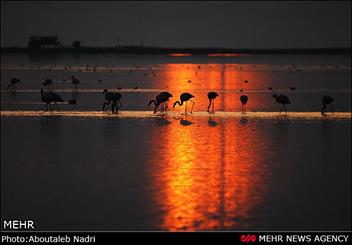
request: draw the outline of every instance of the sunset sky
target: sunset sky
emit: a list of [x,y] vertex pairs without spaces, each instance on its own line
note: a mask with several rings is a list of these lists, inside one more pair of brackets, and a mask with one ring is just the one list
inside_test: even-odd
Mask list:
[[241,48],[257,48],[350,47],[351,39],[351,5],[350,1],[295,2],[263,1],[235,2],[186,2],[182,1],[176,2],[119,2],[90,1],[64,2],[33,2],[29,1],[7,2],[1,1],[1,46],[25,46],[31,35],[57,35],[62,44],[69,45],[75,40],[81,40],[82,45],[94,46],[115,46],[120,39],[120,45],[138,45],[142,42],[146,46],[181,47],[218,47]]

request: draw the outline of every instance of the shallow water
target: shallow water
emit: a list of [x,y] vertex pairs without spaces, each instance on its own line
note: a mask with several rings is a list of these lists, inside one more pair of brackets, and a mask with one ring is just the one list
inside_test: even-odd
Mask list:
[[186,118],[161,117],[155,118],[93,118],[52,116],[48,117],[2,117],[1,130],[2,193],[1,210],[3,218],[26,218],[35,220],[37,229],[44,230],[232,230],[346,230],[351,228],[350,218],[351,210],[351,190],[350,121],[346,120],[274,120],[208,117]]
[[[37,230],[179,230],[183,231],[206,230],[351,230],[351,198],[351,73],[349,56],[319,55],[267,55],[228,57],[195,56],[191,57],[91,55],[74,56],[70,55],[47,56],[3,55],[1,62],[1,219],[34,219]],[[50,76],[54,81],[53,90],[61,94],[65,101],[77,99],[78,105],[60,104],[60,113],[42,113],[46,106],[40,101],[41,82]],[[169,103],[169,112],[167,116],[154,115],[147,102],[164,89],[174,94]],[[116,115],[101,112],[104,97],[102,91],[105,87],[122,93],[120,112]],[[194,114],[182,115],[184,108],[172,108],[172,104],[185,90],[195,95]],[[280,106],[272,98],[273,93],[286,94],[291,100],[287,116],[279,115]],[[333,96],[335,114],[321,115],[321,97],[326,94]],[[207,93],[211,89],[221,94],[215,101],[216,114],[208,114],[206,110],[208,103]],[[16,92],[7,92],[6,87],[12,76],[21,79]],[[241,114],[240,88],[249,96],[246,114]],[[73,91],[73,87],[69,79],[72,74],[82,80],[77,93]]]
[[[102,92],[105,88],[116,91],[120,87],[122,110],[149,110],[147,103],[160,92],[166,90],[172,93],[174,97],[170,99],[170,109],[173,102],[177,101],[182,92],[191,92],[195,97],[195,111],[203,111],[207,109],[208,103],[207,92],[216,91],[220,95],[215,101],[215,109],[222,111],[241,111],[241,104],[239,98],[242,94],[248,95],[247,111],[278,111],[280,107],[271,96],[275,93],[288,95],[292,104],[288,105],[288,111],[321,111],[321,97],[327,94],[335,98],[334,111],[351,111],[351,76],[350,57],[342,55],[312,55],[308,56],[270,55],[258,55],[234,57],[210,57],[204,56],[182,57],[154,56],[108,56],[104,57],[98,56],[82,55],[78,61],[68,55],[62,55],[55,58],[30,58],[26,56],[2,57],[1,88],[1,110],[40,110],[45,108],[40,99],[40,93],[41,83],[47,78],[51,78],[54,82],[50,89],[59,93],[65,101],[76,98],[78,105],[63,105],[62,110],[101,110],[104,99]],[[12,77],[17,77],[22,80],[17,86],[17,93],[12,93],[5,89]],[[81,82],[76,93],[70,79],[71,75],[78,77]]]

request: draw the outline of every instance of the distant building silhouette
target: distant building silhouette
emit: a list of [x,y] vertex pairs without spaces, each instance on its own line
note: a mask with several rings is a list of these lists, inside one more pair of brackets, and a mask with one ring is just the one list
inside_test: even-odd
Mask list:
[[30,40],[27,45],[28,45],[28,48],[55,48],[61,45],[59,41],[57,36],[32,36],[31,35]]
[[81,46],[81,42],[77,40],[72,43],[73,48],[80,48]]

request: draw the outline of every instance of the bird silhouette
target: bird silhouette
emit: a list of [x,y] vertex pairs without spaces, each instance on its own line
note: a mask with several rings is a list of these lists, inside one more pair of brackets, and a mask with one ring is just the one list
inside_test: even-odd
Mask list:
[[211,113],[210,112],[210,108],[212,104],[212,111],[214,114],[214,102],[215,98],[219,96],[216,92],[209,92],[207,95],[209,100],[209,104],[207,110],[207,112]]
[[174,109],[177,104],[180,106],[182,106],[185,101],[186,103],[185,110],[185,114],[187,114],[187,103],[188,101],[192,102],[191,114],[192,114],[194,105],[194,103],[191,99],[195,97],[192,94],[188,93],[182,93],[180,97],[180,101],[182,102],[176,101],[173,105],[173,107]]
[[248,96],[246,95],[242,95],[241,94],[240,99],[242,106],[242,113],[246,112],[245,111],[245,107],[248,101]]
[[108,91],[106,88],[103,92],[103,93],[105,96],[105,98],[106,102],[104,102],[103,107],[103,111],[107,110],[105,108],[106,106],[111,104],[112,112],[113,113],[118,113],[118,110],[120,106],[121,108],[121,104],[120,100],[122,96],[120,93],[108,92]]
[[323,96],[322,98],[322,102],[323,106],[321,110],[321,114],[324,115],[325,115],[325,113],[327,109],[327,105],[330,105],[331,110],[334,114],[333,106],[332,108],[332,102],[334,102],[334,99],[330,96]]
[[157,110],[157,108],[160,106],[158,105],[162,105],[162,107],[161,111],[168,113],[167,112],[167,102],[169,99],[169,98],[173,97],[173,95],[167,92],[161,92],[160,94],[156,96],[156,98],[150,101],[149,100],[148,107],[150,107],[150,106],[153,102],[155,106],[154,111],[155,114]]
[[[61,96],[58,94],[51,91],[49,92],[44,92],[42,88],[41,89],[41,99],[45,104],[46,102],[46,111],[49,111],[47,110],[54,112],[56,107],[59,113],[59,108],[57,102],[64,102]],[[55,103],[54,104],[53,108],[51,108],[51,103]]]
[[76,90],[78,89],[78,85],[80,82],[80,80],[76,78],[76,77],[72,75],[71,78],[72,83],[75,87],[75,91]]
[[10,81],[10,83],[7,87],[7,90],[11,89],[12,90],[16,90],[16,84],[20,82],[20,79],[14,78],[13,77]]
[[288,97],[284,95],[283,94],[278,96],[275,94],[274,93],[273,98],[275,98],[276,102],[283,105],[282,106],[282,107],[279,113],[279,114],[281,113],[284,108],[285,110],[287,115],[287,111],[286,104],[291,104],[291,103]]

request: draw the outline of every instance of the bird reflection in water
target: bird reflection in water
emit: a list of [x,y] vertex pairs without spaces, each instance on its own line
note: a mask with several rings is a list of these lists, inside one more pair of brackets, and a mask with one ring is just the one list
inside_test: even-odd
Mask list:
[[171,122],[162,116],[158,117],[156,117],[156,125],[159,126],[166,126],[170,124],[171,124]]
[[242,125],[246,125],[248,122],[248,118],[246,116],[242,116],[240,120],[240,122]]
[[182,116],[181,116],[177,118],[178,117],[173,117],[177,120],[179,120],[180,124],[183,126],[189,126],[193,124],[193,122],[191,122],[195,119],[193,117],[187,114]]
[[217,122],[210,117],[208,119],[208,126],[213,127],[215,127],[219,124]]

